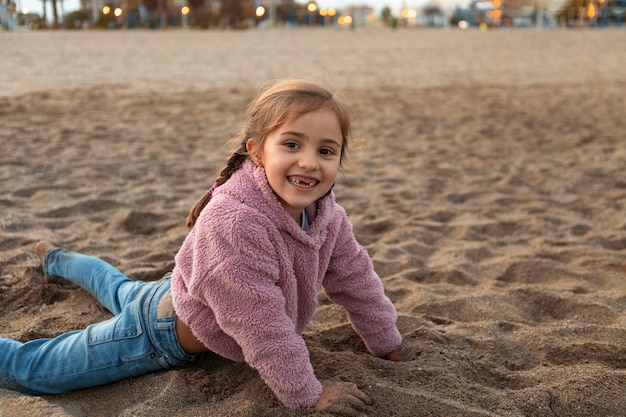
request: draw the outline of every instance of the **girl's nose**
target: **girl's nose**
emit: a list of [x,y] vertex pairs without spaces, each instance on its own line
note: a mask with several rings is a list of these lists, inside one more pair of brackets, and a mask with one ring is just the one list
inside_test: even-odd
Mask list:
[[299,160],[299,165],[301,168],[308,169],[315,169],[319,166],[318,165],[317,155],[311,152],[303,152]]

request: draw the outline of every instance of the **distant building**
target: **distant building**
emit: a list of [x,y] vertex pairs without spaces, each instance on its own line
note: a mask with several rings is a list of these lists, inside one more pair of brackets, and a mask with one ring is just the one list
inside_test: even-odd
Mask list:
[[486,0],[472,0],[468,7],[456,7],[451,17],[451,23],[453,27],[457,26],[462,28],[466,25],[473,26],[478,26],[482,24],[486,24],[490,26],[494,26],[499,25],[499,20],[494,19],[492,14],[497,8],[492,1]]
[[344,16],[349,16],[352,18],[353,26],[364,26],[373,23],[376,19],[373,7],[365,6],[351,6],[343,9],[341,14]]
[[604,26],[613,25],[620,26],[625,23],[626,0],[599,0],[595,1],[585,0],[567,0],[562,3],[560,10],[556,11],[556,17],[560,25],[575,26]]

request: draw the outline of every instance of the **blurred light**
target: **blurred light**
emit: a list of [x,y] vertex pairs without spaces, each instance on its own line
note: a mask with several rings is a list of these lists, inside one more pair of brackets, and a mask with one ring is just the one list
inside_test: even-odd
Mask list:
[[321,16],[325,16],[324,17],[328,15],[328,9],[324,8],[321,8],[319,12]]
[[336,10],[333,8],[329,8],[328,11],[328,16],[332,16],[331,17],[336,15]]
[[266,11],[265,7],[263,6],[258,6],[255,11],[255,15],[258,17],[262,17],[265,15]]
[[317,6],[315,2],[309,2],[307,6],[307,10],[310,12],[315,12],[317,10]]
[[104,15],[108,15],[110,13],[111,9],[109,6],[105,6],[102,8],[102,12]]
[[594,3],[590,3],[587,11],[587,15],[590,19],[591,18],[595,17],[595,8],[593,4]]
[[29,14],[29,9],[27,8],[23,8],[22,11],[22,13],[26,15],[27,14]]
[[184,15],[188,15],[190,12],[190,8],[187,6],[183,6],[181,9],[181,14]]
[[417,15],[417,11],[414,9],[403,9],[401,12],[402,17],[406,19],[413,18],[415,18]]
[[497,8],[499,8],[500,7],[502,3],[501,4],[501,0],[494,0],[493,2],[493,6]]
[[114,13],[115,16],[117,17],[121,16],[123,12],[121,8],[117,7],[119,8],[115,8]]
[[461,29],[467,29],[469,26],[468,22],[462,20],[458,22],[458,27]]
[[502,15],[502,14],[501,10],[498,9],[493,11],[493,17],[497,19],[501,17]]
[[338,19],[338,23],[341,25],[350,25],[352,22],[352,17],[350,16],[340,16]]

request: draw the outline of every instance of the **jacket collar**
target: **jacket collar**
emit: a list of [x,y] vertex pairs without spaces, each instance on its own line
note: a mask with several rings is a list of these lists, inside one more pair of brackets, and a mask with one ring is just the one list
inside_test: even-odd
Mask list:
[[310,222],[310,227],[307,232],[303,231],[283,207],[277,196],[268,183],[265,170],[248,159],[243,163],[241,167],[226,183],[215,190],[215,195],[226,193],[245,204],[257,210],[270,219],[279,229],[288,233],[297,239],[317,247],[324,242],[327,230],[336,213],[335,197],[333,192],[314,203],[306,209]]

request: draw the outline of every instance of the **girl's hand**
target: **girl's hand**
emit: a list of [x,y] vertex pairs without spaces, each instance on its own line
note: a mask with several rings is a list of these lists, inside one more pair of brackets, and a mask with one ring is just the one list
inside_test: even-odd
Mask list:
[[349,382],[329,381],[321,381],[322,385],[322,393],[314,409],[332,412],[339,415],[350,416],[357,415],[357,411],[362,411],[366,405],[372,404],[370,398],[364,393],[354,384]]
[[416,359],[419,354],[416,347],[408,345],[404,340],[401,345],[395,350],[391,352],[384,356],[384,358],[391,361],[398,362],[412,361]]

